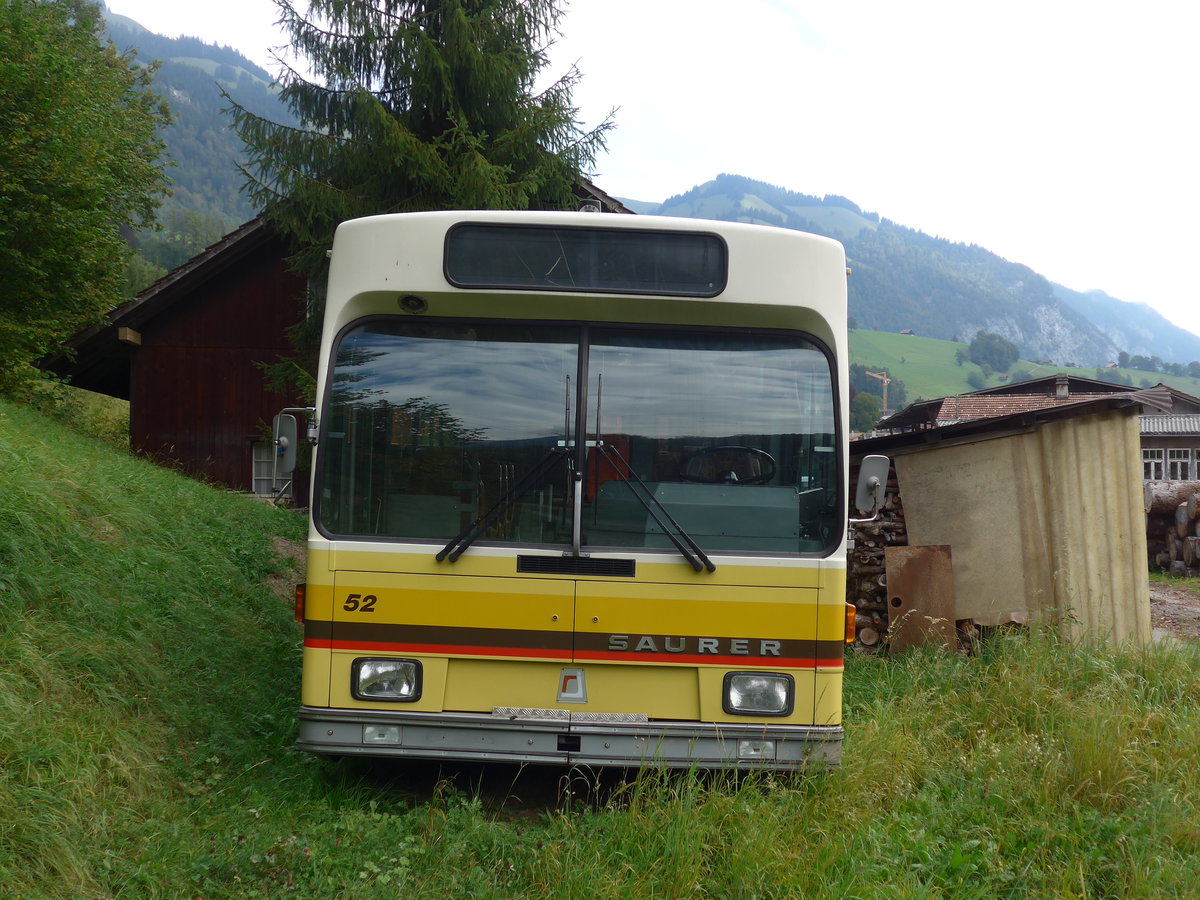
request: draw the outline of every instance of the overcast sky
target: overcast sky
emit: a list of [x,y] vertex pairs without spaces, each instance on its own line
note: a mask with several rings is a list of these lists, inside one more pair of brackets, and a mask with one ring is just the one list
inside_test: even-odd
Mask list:
[[[585,77],[574,96],[585,124],[597,124],[611,107],[619,107],[608,151],[597,163],[596,184],[615,196],[659,202],[727,171],[811,195],[837,194],[898,223],[955,241],[977,244],[1076,290],[1100,289],[1123,300],[1149,304],[1175,323],[1200,335],[1200,292],[1196,248],[1200,243],[1200,124],[1198,120],[1200,5],[1192,0],[1009,0],[987,3],[945,0],[572,0],[552,54],[554,74],[576,62]],[[230,46],[276,73],[268,48],[282,44],[272,0],[109,0],[108,7],[163,35],[187,34]]]

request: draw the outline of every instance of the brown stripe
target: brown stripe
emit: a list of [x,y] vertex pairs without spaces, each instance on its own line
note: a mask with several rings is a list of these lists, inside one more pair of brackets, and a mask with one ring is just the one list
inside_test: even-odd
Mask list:
[[306,619],[304,622],[304,635],[305,641],[322,641],[327,642],[332,639],[332,631],[333,623],[328,621],[322,621]]
[[550,631],[469,627],[392,624],[349,622],[306,622],[305,638],[360,644],[394,644],[513,648],[529,650],[546,650],[571,651],[573,634],[569,631]]
[[470,627],[315,621],[305,622],[305,641],[312,643],[342,643],[358,645],[417,645],[448,648],[493,648],[497,650],[548,651],[559,657],[563,652],[615,660],[627,657],[632,660],[652,658],[665,663],[678,656],[680,662],[703,662],[706,657],[713,657],[713,662],[738,661],[756,665],[802,660],[827,664],[844,659],[844,644],[840,641],[677,635],[621,634]]
[[823,660],[836,660],[840,661],[844,659],[845,646],[845,642],[840,640],[828,641],[817,640],[815,644],[817,658]]

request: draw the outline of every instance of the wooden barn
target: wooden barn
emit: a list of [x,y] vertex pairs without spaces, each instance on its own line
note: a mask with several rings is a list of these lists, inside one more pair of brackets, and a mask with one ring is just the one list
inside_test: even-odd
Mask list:
[[[294,354],[286,333],[303,315],[306,284],[286,267],[287,245],[262,216],[245,224],[144,290],[137,298],[109,312],[107,323],[78,333],[67,342],[68,352],[41,360],[40,367],[77,387],[130,401],[130,443],[132,451],[174,466],[192,475],[238,491],[272,494],[272,447],[268,433],[271,420],[281,408],[302,405],[299,398],[268,390],[260,366]],[[618,201],[582,179],[575,188],[582,208],[607,213],[632,213]],[[302,478],[296,483],[295,502],[307,504]]]
[[261,217],[242,226],[146,289],[135,299],[111,311],[107,324],[78,333],[67,343],[74,355],[64,354],[42,361],[42,367],[81,388],[130,401],[130,442],[133,452],[177,466],[189,474],[239,490],[270,493],[271,448],[262,428],[281,407],[296,405],[296,399],[267,390],[260,367],[292,352],[286,334],[303,309],[304,282],[286,269],[284,243]]

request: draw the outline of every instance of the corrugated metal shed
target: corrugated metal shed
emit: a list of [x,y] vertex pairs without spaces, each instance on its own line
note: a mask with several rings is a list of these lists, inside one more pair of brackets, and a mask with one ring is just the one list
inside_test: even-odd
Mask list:
[[1136,392],[1020,414],[854,442],[852,454],[887,453],[894,457],[911,546],[950,545],[952,552],[957,616],[990,625],[1008,621],[1059,620],[1065,634],[1075,638],[1143,642],[1150,639],[1149,595]]

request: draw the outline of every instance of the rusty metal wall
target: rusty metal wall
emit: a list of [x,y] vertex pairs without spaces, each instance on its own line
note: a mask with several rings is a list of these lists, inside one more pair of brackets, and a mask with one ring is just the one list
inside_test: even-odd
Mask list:
[[896,465],[911,546],[945,544],[952,546],[957,615],[985,624],[1058,619],[1067,635],[1080,639],[1096,638],[1145,643],[1151,637],[1138,418],[1134,410],[1116,410],[1052,422],[1020,432],[980,437],[949,446],[931,445],[896,454]]

